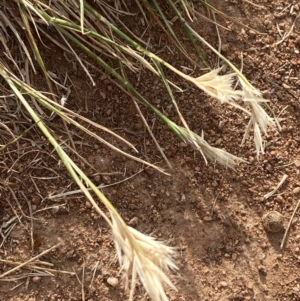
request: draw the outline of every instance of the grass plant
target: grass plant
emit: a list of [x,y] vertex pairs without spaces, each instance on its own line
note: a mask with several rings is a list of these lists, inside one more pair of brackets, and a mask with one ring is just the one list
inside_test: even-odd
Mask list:
[[[87,176],[57,140],[49,120],[54,116],[59,116],[63,121],[71,142],[73,137],[68,128],[72,125],[105,145],[129,158],[150,166],[166,173],[163,169],[128,153],[116,147],[95,133],[92,128],[104,131],[118,139],[133,150],[137,151],[132,144],[108,129],[75,113],[66,107],[67,96],[70,92],[67,86],[57,81],[47,68],[39,45],[44,44],[50,49],[54,45],[74,57],[94,87],[95,83],[91,71],[91,63],[111,76],[119,87],[136,101],[145,106],[183,141],[192,146],[201,153],[205,161],[216,162],[226,167],[233,168],[236,163],[244,160],[225,151],[211,146],[205,141],[203,133],[200,135],[192,131],[180,110],[173,92],[181,89],[165,75],[167,70],[224,104],[233,106],[251,118],[245,134],[245,140],[250,132],[250,126],[254,127],[254,138],[257,154],[264,152],[261,132],[266,133],[268,128],[277,126],[274,119],[269,116],[261,105],[265,101],[258,90],[254,88],[241,72],[193,29],[193,20],[196,14],[195,9],[188,0],[175,1],[133,0],[143,16],[145,22],[154,22],[164,30],[179,52],[197,68],[208,67],[200,42],[211,50],[232,69],[232,73],[222,75],[222,69],[210,70],[201,76],[193,77],[184,73],[149,49],[143,37],[138,37],[126,26],[125,17],[133,14],[123,2],[115,1],[103,1],[67,0],[63,1],[17,0],[8,1],[0,0],[0,23],[1,41],[3,54],[0,58],[0,67],[2,98],[2,105],[5,106],[5,101],[14,101],[20,109],[25,111],[35,125],[50,143],[71,176],[100,215],[105,219],[112,230],[121,269],[126,279],[127,287],[130,282],[130,301],[133,297],[138,275],[147,293],[153,301],[166,300],[165,285],[175,289],[165,272],[177,269],[173,259],[176,253],[175,249],[126,225],[124,221],[112,204]],[[128,78],[127,73],[140,71],[152,73],[160,78],[181,121],[181,125],[175,123],[147,99]],[[198,57],[197,61],[191,60],[184,43],[179,37],[173,26],[174,19],[178,19],[191,46]],[[3,155],[23,138],[14,134],[10,127],[3,123],[7,136],[6,140],[0,147]],[[31,84],[30,78],[39,71],[42,71],[48,90],[43,91]],[[13,42],[17,44],[22,60],[16,60],[10,48]],[[105,205],[107,213],[99,208],[98,199]],[[173,16],[172,21],[165,11],[166,5]],[[56,90],[65,90],[65,95],[57,95]],[[91,188],[97,198],[96,200],[87,188]],[[240,89],[234,89],[235,82],[239,83]],[[24,32],[26,40],[19,33]],[[90,59],[83,59],[82,53]]]

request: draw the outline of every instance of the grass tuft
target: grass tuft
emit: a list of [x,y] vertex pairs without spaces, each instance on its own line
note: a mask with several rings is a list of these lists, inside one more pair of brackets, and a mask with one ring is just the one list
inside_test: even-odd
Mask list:
[[[225,151],[209,145],[204,139],[204,133],[196,134],[189,126],[172,91],[182,89],[165,73],[179,76],[181,80],[191,83],[210,97],[218,100],[223,104],[239,109],[250,118],[243,141],[249,136],[251,127],[254,131],[254,139],[257,155],[264,152],[263,135],[267,134],[268,128],[276,128],[279,124],[277,120],[269,116],[263,107],[266,102],[241,72],[193,29],[192,24],[195,17],[199,15],[195,7],[185,0],[176,1],[134,0],[148,27],[142,35],[138,36],[131,31],[124,20],[135,15],[124,1],[113,1],[109,4],[101,0],[88,1],[82,0],[49,1],[37,0],[16,0],[10,1],[0,0],[0,35],[2,55],[0,56],[1,100],[14,102],[25,123],[31,125],[20,134],[13,132],[7,123],[0,123],[1,127],[6,131],[5,142],[0,145],[0,151],[10,151],[12,146],[20,140],[33,127],[39,130],[39,134],[46,138],[72,178],[95,209],[106,221],[111,228],[121,269],[126,281],[126,286],[130,288],[130,300],[133,300],[135,287],[139,278],[148,294],[153,301],[166,300],[165,285],[175,289],[167,274],[178,269],[174,261],[176,250],[165,242],[158,241],[128,226],[113,205],[93,183],[75,161],[73,156],[82,161],[84,160],[76,151],[70,128],[71,126],[99,141],[104,145],[132,159],[166,173],[162,168],[118,148],[95,133],[95,129],[99,129],[111,135],[135,152],[138,150],[128,141],[108,129],[89,120],[67,108],[67,99],[72,92],[66,81],[59,81],[47,68],[40,45],[46,45],[50,51],[54,44],[73,57],[94,87],[95,83],[91,70],[93,68],[110,75],[115,84],[131,97],[153,140],[169,167],[171,166],[157,142],[139,108],[139,104],[144,105],[162,122],[182,140],[201,153],[206,163],[210,161],[233,169],[237,163],[246,161]],[[144,36],[151,22],[162,28],[172,45],[197,69],[208,65],[205,59],[205,53],[199,45],[208,47],[231,68],[231,73],[222,75],[222,68],[217,68],[195,78],[182,72],[152,50]],[[176,124],[146,98],[126,74],[135,74],[139,72],[149,73],[161,80],[179,118],[181,124]],[[66,148],[58,138],[55,127],[49,122],[55,117],[61,118],[70,143]],[[43,75],[48,91],[40,91],[29,79],[39,71]],[[184,42],[173,25],[177,19],[187,38]],[[187,40],[196,55],[197,61],[192,60],[185,46]],[[21,56],[17,59],[10,50],[15,42]],[[106,207],[105,211],[100,209],[98,200]],[[213,9],[204,1],[198,1],[204,3],[208,9]],[[63,95],[58,95],[59,91],[63,91]],[[235,90],[235,83],[240,84]],[[91,190],[97,197],[92,197]]]

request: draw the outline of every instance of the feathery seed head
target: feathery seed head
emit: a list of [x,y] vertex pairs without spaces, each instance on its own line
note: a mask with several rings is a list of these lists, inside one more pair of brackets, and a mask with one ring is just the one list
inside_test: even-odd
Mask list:
[[240,80],[243,90],[244,95],[243,98],[244,103],[250,108],[251,115],[250,120],[243,138],[242,144],[249,135],[250,127],[253,126],[254,134],[254,140],[256,149],[257,157],[258,157],[260,153],[264,154],[264,149],[262,136],[261,132],[266,135],[269,127],[275,129],[276,125],[275,119],[270,117],[261,105],[264,102],[268,102],[268,100],[262,98],[261,92],[253,87],[245,84],[244,81]]
[[219,73],[222,69],[222,67],[211,71],[199,77],[195,78],[188,79],[195,84],[199,88],[205,92],[209,95],[217,99],[222,103],[229,103],[241,97],[242,95],[241,91],[237,91],[232,88],[236,74],[234,73],[222,75],[219,75]]
[[119,261],[124,276],[126,281],[126,287],[128,287],[129,277],[131,278],[130,300],[132,300],[138,275],[146,291],[153,301],[167,301],[168,299],[165,292],[165,285],[167,285],[173,289],[177,290],[165,273],[171,270],[176,270],[178,269],[172,257],[176,255],[176,249],[168,246],[163,242],[154,240],[154,238],[144,234],[128,226],[118,217],[112,213],[111,214],[113,227],[113,235]]
[[205,161],[207,162],[206,158],[215,163],[216,162],[226,167],[228,167],[234,169],[234,165],[238,162],[247,162],[242,159],[231,154],[221,149],[213,147],[210,145],[208,143],[203,137],[203,133],[202,132],[202,137],[192,132],[188,132],[187,129],[178,126],[177,131],[180,135],[180,136],[183,140],[191,145],[196,149],[200,151]]

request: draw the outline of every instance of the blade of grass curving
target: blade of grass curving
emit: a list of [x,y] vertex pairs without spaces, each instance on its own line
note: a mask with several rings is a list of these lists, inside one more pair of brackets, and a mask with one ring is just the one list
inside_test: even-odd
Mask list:
[[[79,168],[71,159],[57,142],[53,136],[52,136],[43,122],[40,118],[34,111],[24,97],[17,87],[6,72],[0,67],[0,73],[16,96],[21,102],[42,132],[57,152],[60,157],[73,178],[89,199],[92,198],[88,191],[83,185],[81,181],[76,173],[78,173],[92,189],[97,191],[97,194],[105,206],[110,210],[116,215],[119,216],[118,212],[116,210],[113,206],[108,200],[97,188]],[[101,215],[107,220],[109,221],[108,223],[111,224],[107,217],[102,211]],[[98,205],[95,203],[95,208]]]
[[189,127],[185,120],[180,111],[177,103],[170,87],[162,69],[160,63],[155,60],[153,60],[154,63],[162,79],[166,89],[167,90],[170,97],[178,115],[180,119],[187,131],[190,137],[190,140],[189,140],[194,147],[198,148],[206,164],[208,163],[207,160],[202,151],[201,148],[199,148],[194,138],[194,134],[190,131]]
[[157,1],[156,0],[152,0],[152,4],[153,3],[155,7],[162,19],[168,31],[168,35],[172,35],[171,36],[180,49],[182,53],[186,56],[191,60],[183,46],[179,40],[177,36],[170,25],[170,23],[167,19],[165,15],[162,11]]
[[[28,40],[31,46],[32,50],[39,65],[43,73],[50,91],[51,92],[53,96],[54,94],[51,82],[50,82],[48,73],[43,60],[36,43],[31,31],[24,5],[18,2],[19,11],[25,28],[27,34]],[[31,21],[34,22],[33,18]]]
[[[139,107],[139,106],[134,97],[131,93],[130,95],[131,95],[136,108],[147,130],[149,134],[154,142],[162,157],[165,161],[170,169],[172,169],[172,165],[171,164],[167,158],[163,150],[160,146],[154,135],[151,130]],[[125,78],[128,82],[128,78],[125,70],[123,65],[120,62],[120,68],[122,72],[123,78]]]
[[191,16],[189,11],[187,2],[184,0],[180,0],[181,4],[183,7],[186,13],[186,14],[190,20],[192,22],[193,22],[193,18]]
[[[219,15],[221,15],[237,24],[241,25],[246,28],[255,32],[260,35],[265,35],[268,33],[263,33],[243,23],[238,21],[237,18],[232,17],[224,13],[217,9],[206,1],[207,0],[197,0],[209,9],[212,10]],[[225,27],[220,25],[221,24],[216,23],[212,20],[206,17],[197,11],[195,9],[195,14],[216,25],[220,27],[225,30],[227,30],[229,29]]]
[[[172,0],[167,0],[167,1],[179,19],[194,49],[200,60],[206,68],[210,68],[209,67],[206,61],[197,44],[192,34],[189,29],[186,25],[186,22],[181,14]],[[187,5],[184,1],[185,0],[181,0],[182,4],[185,9],[188,16],[189,18],[190,16],[188,12]]]
[[30,54],[27,47],[26,46],[19,34],[15,27],[14,27],[10,21],[2,11],[0,9],[0,15],[2,19],[5,23],[12,31],[16,37],[19,44],[20,44],[24,51],[27,57],[30,62],[32,68],[35,73],[36,73],[36,71]]

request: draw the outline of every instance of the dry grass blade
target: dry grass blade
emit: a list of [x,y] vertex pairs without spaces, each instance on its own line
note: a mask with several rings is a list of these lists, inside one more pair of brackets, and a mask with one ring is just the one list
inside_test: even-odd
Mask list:
[[[22,267],[24,268],[32,270],[39,270],[44,271],[48,273],[48,275],[54,276],[54,275],[50,273],[66,274],[71,275],[75,275],[75,273],[73,272],[61,270],[58,270],[46,267],[39,267],[41,266],[37,265],[41,263],[38,261],[35,261],[28,263]],[[23,263],[19,262],[16,262],[8,260],[0,259],[0,262],[14,266],[19,266]],[[52,267],[52,264],[46,263],[47,265],[51,265]]]
[[0,14],[1,18],[5,23],[5,25],[9,27],[12,31],[16,37],[18,42],[21,46],[25,53],[27,57],[30,62],[32,69],[36,72],[31,56],[28,49],[23,41],[15,27],[3,12],[0,9]]
[[263,198],[265,200],[272,196],[276,193],[286,180],[289,177],[286,175],[284,175],[280,181],[272,191],[264,195]]
[[172,165],[171,164],[167,158],[163,150],[160,146],[151,130],[147,122],[147,121],[143,115],[142,112],[139,107],[138,103],[134,100],[133,99],[136,108],[146,128],[148,132],[155,144],[157,148],[161,154],[161,155],[164,159],[170,169],[172,169]]
[[290,228],[291,225],[295,215],[297,211],[300,206],[300,200],[298,200],[297,204],[292,214],[287,227],[282,240],[280,247],[280,249],[283,249],[284,245],[285,245],[287,236],[289,232]]
[[[50,91],[52,95],[54,95],[52,87],[46,67],[43,60],[36,42],[31,30],[30,24],[28,19],[28,15],[26,14],[25,7],[20,3],[18,3],[20,13],[28,38],[29,43],[30,41],[31,47],[31,48],[40,67],[43,73]],[[31,23],[32,21],[34,25],[35,24],[34,17],[33,19],[29,13],[29,15],[31,18]]]
[[3,278],[8,275],[16,271],[25,266],[41,257],[46,254],[58,247],[61,243],[61,242],[57,244],[42,252],[36,256],[19,265],[8,271],[0,275],[0,278]]

